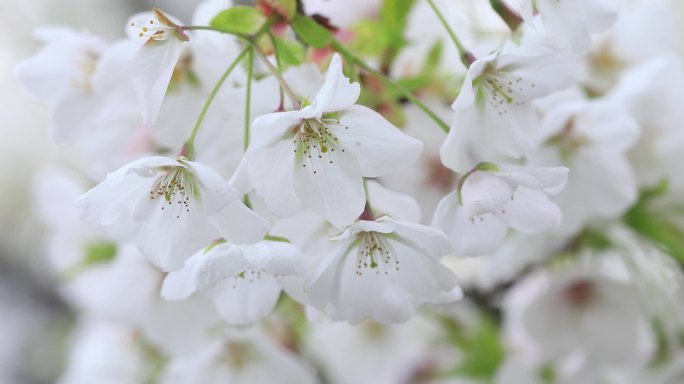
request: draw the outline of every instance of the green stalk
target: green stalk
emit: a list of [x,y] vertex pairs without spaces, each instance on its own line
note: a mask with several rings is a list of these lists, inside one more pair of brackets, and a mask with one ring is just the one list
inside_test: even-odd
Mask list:
[[254,49],[271,74],[276,78],[281,88],[289,98],[293,105],[293,109],[297,110],[301,108],[300,102],[292,90],[279,72],[268,59],[260,49],[254,40],[250,38],[250,43],[254,48]]
[[386,84],[392,87],[396,90],[403,96],[420,109],[438,125],[443,131],[448,133],[450,129],[448,124],[447,124],[442,120],[431,110],[407,89],[394,81],[381,72],[373,68],[349,51],[337,40],[333,40],[332,45],[336,51],[340,52],[345,57],[351,60],[365,70],[379,78]]
[[194,143],[200,127],[210,106],[219,90],[227,78],[241,60],[255,45],[254,41],[264,33],[266,33],[277,19],[271,18],[265,22],[263,26],[252,36],[240,34],[231,33],[214,28],[210,26],[186,26],[178,27],[182,30],[208,30],[223,33],[227,33],[235,36],[247,41],[251,45],[243,49],[240,53],[223,74],[212,90],[201,111],[190,135],[184,144],[180,154],[192,160],[194,156]]
[[[278,72],[282,74],[282,64],[280,56],[276,42],[276,38],[273,33],[269,30],[268,34],[272,42],[273,47],[277,65]],[[279,106],[278,110],[284,110],[284,92],[282,88],[283,87],[279,87]]]
[[253,47],[249,52],[247,72],[246,97],[245,117],[244,126],[244,137],[243,150],[246,151],[249,145],[250,140],[251,106],[251,92],[253,76],[254,52]]
[[189,159],[194,158],[194,142],[199,131],[199,129],[205,117],[208,110],[222,85],[238,64],[252,48],[249,46],[242,50],[240,54],[235,59],[226,70],[212,90],[209,96],[205,102],[191,133],[184,145],[182,153]]
[[436,5],[433,0],[426,0],[448,33],[452,41],[458,50],[460,55],[461,60],[467,68],[475,61],[475,57],[468,51],[465,48],[459,39],[456,35],[446,19]]

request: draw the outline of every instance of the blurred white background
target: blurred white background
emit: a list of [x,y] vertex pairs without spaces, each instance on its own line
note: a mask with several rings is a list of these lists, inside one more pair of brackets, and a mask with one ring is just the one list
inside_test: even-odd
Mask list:
[[161,0],[157,1],[123,0],[1,0],[0,5],[0,138],[0,242],[0,354],[0,384],[27,383],[52,383],[59,370],[63,353],[60,349],[71,316],[53,292],[53,284],[41,262],[41,229],[30,209],[31,193],[30,186],[36,169],[47,163],[69,163],[69,149],[62,147],[58,150],[48,139],[50,112],[48,107],[33,99],[23,90],[14,76],[16,64],[39,49],[39,43],[32,36],[35,27],[48,24],[65,24],[78,29],[87,30],[111,40],[124,37],[124,25],[131,14],[158,6],[186,20],[199,0]]

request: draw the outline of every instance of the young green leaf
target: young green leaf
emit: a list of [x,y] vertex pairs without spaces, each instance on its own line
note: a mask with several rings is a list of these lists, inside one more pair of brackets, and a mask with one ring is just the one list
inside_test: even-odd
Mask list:
[[258,31],[264,23],[266,19],[262,13],[254,7],[242,6],[235,6],[221,12],[211,21],[210,25],[219,30],[230,33],[245,34],[252,34]]
[[291,25],[293,29],[300,39],[307,44],[319,49],[327,47],[332,41],[333,37],[331,32],[313,19],[309,17],[297,14],[293,19]]

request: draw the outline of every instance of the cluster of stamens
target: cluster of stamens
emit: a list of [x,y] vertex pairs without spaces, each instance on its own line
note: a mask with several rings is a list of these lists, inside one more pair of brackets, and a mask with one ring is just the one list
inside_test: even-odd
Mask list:
[[175,27],[162,24],[158,20],[152,19],[142,24],[138,24],[134,22],[131,22],[130,26],[139,30],[138,36],[142,38],[146,38],[156,40],[165,40],[169,38],[169,34],[175,31]]
[[161,207],[162,210],[173,209],[174,202],[177,208],[176,217],[179,218],[182,212],[190,213],[191,198],[195,192],[195,186],[191,174],[181,167],[175,167],[171,170],[166,172],[155,180],[149,194],[151,200],[162,198],[166,201]]
[[92,91],[92,77],[96,71],[97,66],[100,56],[100,54],[94,50],[87,50],[79,59],[76,65],[80,68],[82,76],[78,79],[74,80],[74,86],[75,86],[81,89],[85,92],[89,92]]
[[[487,213],[489,213],[494,216],[498,214],[505,215],[507,211],[504,207],[501,207],[494,209],[491,211]],[[484,222],[485,220],[484,214],[480,215],[474,215],[469,218],[471,224],[475,224],[476,220],[476,218],[480,222]],[[514,195],[511,195],[510,200],[514,202]]]
[[549,139],[545,142],[550,145],[555,145],[559,150],[562,157],[566,159],[588,143],[588,140],[583,136],[577,133],[575,127],[575,120],[573,118],[568,121],[560,132]]
[[308,163],[313,173],[317,175],[318,171],[313,165],[314,156],[322,160],[326,155],[328,164],[334,164],[333,155],[335,151],[346,152],[339,144],[339,140],[333,132],[329,128],[329,126],[338,126],[349,130],[348,126],[341,125],[339,120],[329,119],[310,118],[302,121],[295,129],[295,135],[293,139],[295,146],[294,152],[296,156],[301,156],[302,160],[302,167],[306,168]]
[[247,270],[240,273],[232,279],[232,288],[237,289],[238,279],[243,279],[249,283],[253,283],[257,280],[261,279],[262,275],[262,271],[258,270],[250,269],[252,270]]
[[509,106],[524,106],[527,102],[527,97],[521,94],[525,91],[525,87],[534,88],[535,84],[523,80],[523,78],[514,76],[504,72],[492,71],[482,75],[480,86],[479,88],[486,99],[494,108],[500,116],[507,114]]
[[362,277],[364,270],[370,269],[374,269],[378,276],[382,271],[385,275],[388,275],[393,265],[395,271],[399,271],[399,261],[393,248],[392,248],[384,234],[375,232],[364,232],[359,235],[359,245],[356,263],[355,274]]

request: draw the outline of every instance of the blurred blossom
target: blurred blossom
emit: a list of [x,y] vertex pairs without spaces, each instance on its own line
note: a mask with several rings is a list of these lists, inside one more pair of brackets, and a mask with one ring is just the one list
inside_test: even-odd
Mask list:
[[0,383],[188,383],[485,384],[672,384],[684,382],[684,273],[684,172],[684,131],[680,92],[684,87],[684,6],[680,0],[505,0],[451,2],[439,0],[226,0],[160,1],[10,0],[0,3],[0,117],[5,122],[0,130],[0,314]]

